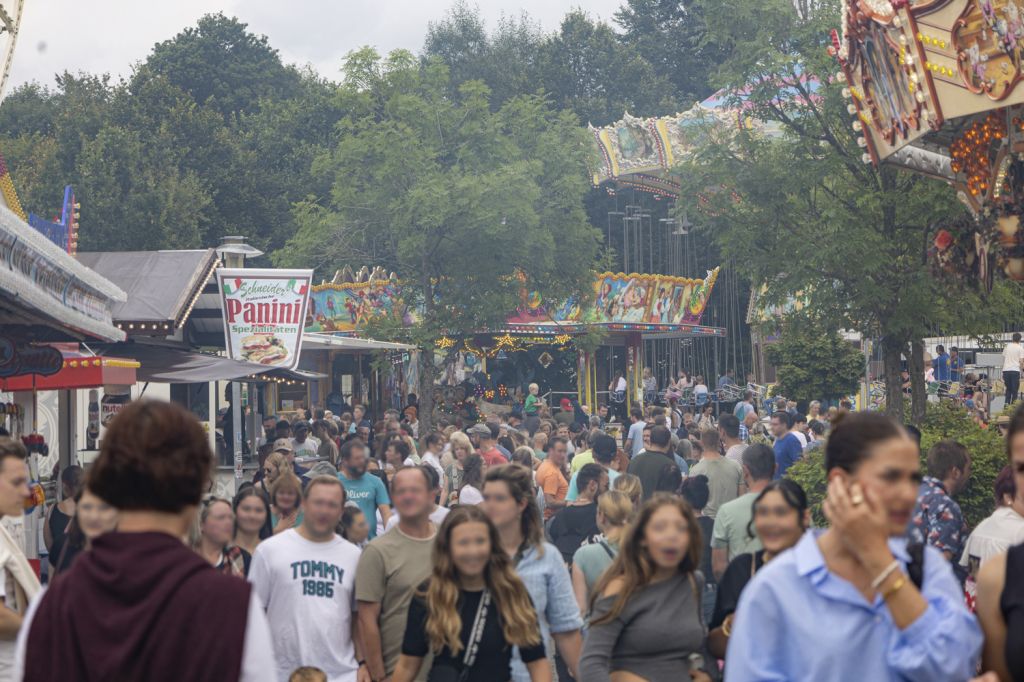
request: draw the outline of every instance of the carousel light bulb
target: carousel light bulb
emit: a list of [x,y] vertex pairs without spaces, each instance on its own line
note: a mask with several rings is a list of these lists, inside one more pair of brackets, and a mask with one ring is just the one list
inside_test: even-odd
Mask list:
[[852,127],[854,131],[858,132],[862,131],[863,127],[862,123],[858,120],[852,123]]
[[870,154],[866,153],[863,153],[861,158],[863,163],[868,164],[870,164],[872,161]]
[[906,55],[904,59],[904,61],[907,66],[911,66],[914,64],[914,60],[912,56],[913,55]]
[[846,82],[847,78],[845,72],[841,71],[837,73],[836,77],[839,82]]
[[917,73],[916,72],[912,72],[909,77],[911,82],[915,84],[919,84],[919,78]]
[[901,45],[906,46],[909,42],[905,34],[901,34],[898,40]]
[[898,14],[892,17],[892,22],[891,22],[893,26],[898,28],[902,26],[902,21]]
[[843,97],[848,99],[852,96],[849,88],[843,88],[841,92]]
[[868,147],[867,146],[867,141],[865,137],[861,136],[860,135],[857,139],[857,143],[859,147],[864,148]]
[[919,103],[923,103],[925,100],[925,95],[923,91],[918,90],[915,94],[915,98]]
[[857,109],[855,105],[851,103],[847,107],[848,113],[851,115],[856,115],[857,111]]

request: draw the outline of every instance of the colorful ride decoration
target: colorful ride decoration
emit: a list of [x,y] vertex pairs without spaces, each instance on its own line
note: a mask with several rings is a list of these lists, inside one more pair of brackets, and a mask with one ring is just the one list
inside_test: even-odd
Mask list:
[[[714,268],[702,279],[642,274],[603,273],[596,276],[593,303],[583,308],[574,299],[551,306],[538,293],[524,290],[521,304],[507,319],[507,331],[519,333],[546,333],[565,334],[588,325],[600,325],[618,331],[660,332],[683,331],[699,325],[720,270]],[[306,332],[356,333],[370,322],[388,318],[412,325],[421,318],[418,307],[409,303],[398,280],[388,277],[358,282],[326,283],[313,287],[306,319]]]
[[69,185],[65,187],[61,215],[52,220],[48,220],[33,213],[29,214],[27,222],[34,228],[71,255],[77,254],[79,221],[80,215],[80,205],[76,200],[73,188]]
[[866,163],[889,163],[947,181],[973,216],[973,220],[945,226],[933,235],[932,252],[936,268],[980,281],[987,288],[997,267],[1013,280],[1024,280],[1024,241],[1018,217],[1024,212],[1024,93],[1022,63],[1024,55],[1024,0],[846,0],[843,4],[841,33],[833,31],[831,52],[840,63],[839,79],[847,83],[844,92]]

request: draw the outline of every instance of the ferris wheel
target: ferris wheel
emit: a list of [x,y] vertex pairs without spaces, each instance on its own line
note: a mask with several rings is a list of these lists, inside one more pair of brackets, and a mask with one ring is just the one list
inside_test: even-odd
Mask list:
[[0,100],[3,97],[9,78],[25,0],[0,0],[0,68],[2,68],[2,75],[0,75]]

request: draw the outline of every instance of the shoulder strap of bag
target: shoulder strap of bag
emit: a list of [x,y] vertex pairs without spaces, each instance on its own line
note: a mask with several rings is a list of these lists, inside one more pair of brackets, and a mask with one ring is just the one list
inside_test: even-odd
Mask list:
[[613,559],[615,558],[615,554],[606,542],[605,540],[600,540],[599,543],[608,555],[609,557]]
[[913,583],[919,590],[922,588],[924,576],[924,566],[925,546],[921,543],[909,543],[907,546],[907,551],[911,559],[907,566],[907,571],[910,578]]
[[463,667],[461,679],[468,679],[468,674],[475,662],[477,655],[479,646],[482,639],[488,611],[490,605],[491,597],[489,589],[485,588],[481,596],[470,634],[470,637],[465,649],[462,662]]

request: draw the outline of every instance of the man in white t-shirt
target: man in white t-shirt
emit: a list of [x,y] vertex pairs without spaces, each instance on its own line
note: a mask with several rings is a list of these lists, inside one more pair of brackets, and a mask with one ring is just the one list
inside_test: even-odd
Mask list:
[[1006,405],[1010,405],[1017,401],[1019,394],[1022,364],[1024,360],[1024,347],[1021,343],[1021,334],[1015,332],[1012,336],[1012,341],[1004,349],[1002,374],[1006,389]]
[[326,673],[329,682],[357,682],[357,672],[364,664],[356,616],[355,578],[360,552],[357,547],[335,533],[345,502],[345,490],[338,479],[330,476],[318,476],[311,480],[304,493],[304,521],[298,528],[290,529],[262,542],[254,553],[248,578],[266,608],[274,643],[278,680],[285,682],[297,667],[314,665]]
[[421,457],[421,464],[426,464],[433,468],[438,475],[440,488],[445,490],[445,484],[444,471],[440,461],[440,457],[444,449],[446,441],[440,432],[435,431],[427,435],[424,441],[424,451]]

